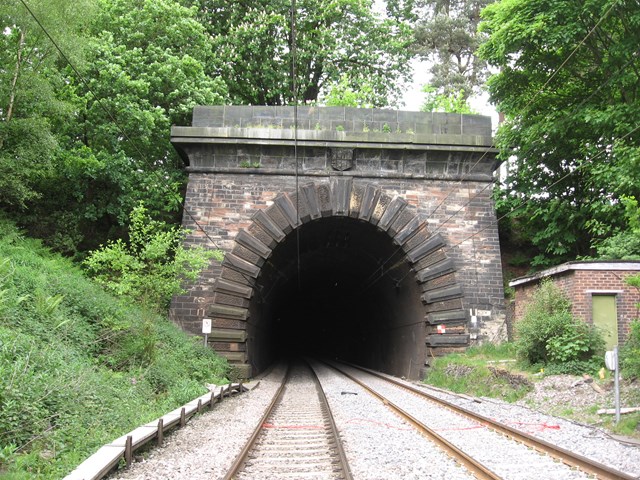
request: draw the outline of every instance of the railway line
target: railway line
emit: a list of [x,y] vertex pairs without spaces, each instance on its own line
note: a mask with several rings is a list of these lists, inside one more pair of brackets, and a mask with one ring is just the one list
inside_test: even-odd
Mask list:
[[269,406],[246,445],[226,476],[224,480],[261,478],[278,479],[302,478],[309,479],[352,480],[347,460],[342,447],[338,431],[322,388],[315,374],[306,363],[295,362],[289,369],[275,399]]
[[465,466],[475,478],[490,479],[515,478],[540,478],[531,474],[542,472],[549,478],[573,478],[634,479],[638,478],[542,440],[492,419],[465,409],[421,390],[406,383],[372,371],[342,364],[332,363],[330,367],[343,374],[375,396],[435,442],[460,464]]
[[[450,480],[478,478],[503,479],[638,479],[639,471],[624,471],[598,462],[461,407],[403,381],[350,365],[309,360],[310,368],[299,362],[293,364],[286,375],[282,367],[277,386],[269,390],[270,404],[254,411],[244,408],[235,414],[246,415],[245,422],[253,424],[252,433],[241,434],[225,431],[225,437],[234,437],[236,448],[228,461],[220,461],[214,450],[226,448],[223,441],[201,446],[204,454],[218,459],[215,468],[210,465],[201,474],[191,465],[174,471],[189,471],[188,475],[158,475],[158,461],[163,467],[172,462],[190,462],[178,452],[169,460],[162,456],[133,466],[131,475],[124,471],[114,478],[125,479],[157,478],[292,479],[374,479],[437,478]],[[259,387],[249,393],[236,397],[230,401],[243,401],[243,396],[262,396]],[[179,441],[183,445],[191,441],[187,436]],[[640,458],[640,452],[631,451],[633,458]]]

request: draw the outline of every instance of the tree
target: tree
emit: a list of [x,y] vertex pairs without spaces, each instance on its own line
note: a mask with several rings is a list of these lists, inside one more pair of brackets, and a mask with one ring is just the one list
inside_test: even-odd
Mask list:
[[625,208],[624,215],[628,224],[614,235],[598,241],[594,245],[596,252],[596,258],[603,259],[640,260],[640,209],[638,205],[638,201],[633,197],[628,197],[622,196],[621,201]]
[[454,92],[448,94],[438,93],[435,88],[428,85],[425,85],[422,90],[426,95],[425,101],[421,108],[421,111],[430,112],[441,112],[467,114],[476,114],[465,99],[466,98],[464,91]]
[[50,174],[53,160],[59,147],[56,135],[56,126],[68,120],[73,108],[59,92],[64,89],[64,79],[60,74],[59,67],[62,61],[59,52],[43,31],[36,18],[75,62],[82,63],[82,33],[94,5],[92,0],[81,0],[72,4],[62,0],[35,0],[27,2],[30,12],[20,1],[0,0],[0,204],[8,209],[22,210],[30,200],[38,198],[41,194],[35,187],[35,183]]
[[485,83],[488,70],[485,61],[476,55],[476,50],[486,35],[478,31],[481,11],[491,0],[426,0],[421,3],[415,29],[415,49],[420,56],[431,63],[431,80],[429,85],[436,93],[445,97],[462,94],[464,102]]
[[[321,95],[327,96],[333,87],[342,85],[346,81],[350,90],[360,92],[360,85],[369,85],[364,102],[376,106],[383,106],[395,103],[400,94],[400,86],[408,78],[410,53],[408,49],[410,33],[406,24],[391,18],[384,19],[375,14],[370,0],[299,0],[297,4],[295,37],[297,98],[303,103],[316,102]],[[214,50],[225,63],[214,65],[210,70],[226,79],[232,103],[270,105],[284,105],[292,103],[294,98],[291,72],[293,43],[291,24],[291,2],[279,0],[262,0],[251,2],[224,0],[184,0],[198,6],[200,19],[213,39]]]
[[638,102],[640,90],[640,58],[637,54],[637,46],[640,42],[640,13],[635,2],[610,0],[541,2],[533,0],[506,0],[489,5],[484,11],[480,29],[490,37],[478,50],[481,56],[500,71],[489,79],[488,86],[492,100],[507,119],[498,132],[497,141],[503,161],[509,160],[508,176],[500,194],[502,202],[516,208],[515,221],[540,252],[533,263],[547,265],[591,254],[593,242],[610,236],[621,229],[624,207],[620,201],[621,196],[638,196],[640,183],[638,124],[640,120]]
[[195,9],[188,9],[171,0],[101,0],[101,11],[92,26],[96,36],[91,46],[90,66],[85,73],[90,91],[83,90],[84,85],[79,86],[85,99],[86,111],[80,138],[91,148],[103,148],[111,152],[122,151],[137,161],[139,168],[157,167],[177,157],[169,142],[169,129],[172,124],[189,125],[194,105],[222,104],[226,99],[226,86],[220,77],[206,75],[205,66],[213,63],[213,52],[204,29],[195,18]]
[[185,178],[183,166],[169,141],[171,124],[189,124],[193,106],[201,104],[220,104],[227,98],[226,87],[221,78],[212,78],[205,71],[214,56],[206,33],[195,17],[195,9],[187,9],[172,0],[99,0],[99,9],[90,20],[89,38],[83,41],[88,47],[84,64],[58,65],[58,75],[63,78],[59,93],[72,108],[69,121],[57,122],[55,139],[59,148],[49,160],[50,172],[33,183],[39,196],[28,203],[28,211],[20,216],[22,224],[28,223],[30,232],[46,239],[46,243],[67,254],[82,256],[82,251],[93,249],[107,240],[123,235],[129,212],[142,200],[155,215],[163,214],[166,221],[175,221],[181,206]]

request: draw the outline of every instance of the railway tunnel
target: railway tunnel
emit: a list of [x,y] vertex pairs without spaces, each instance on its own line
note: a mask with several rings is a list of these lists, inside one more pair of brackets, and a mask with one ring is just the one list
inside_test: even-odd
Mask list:
[[298,354],[335,357],[379,369],[383,367],[397,371],[404,369],[406,376],[410,373],[411,365],[419,365],[425,349],[415,339],[424,337],[424,307],[420,297],[422,293],[414,279],[401,247],[395,245],[389,236],[369,223],[347,217],[328,217],[308,223],[288,235],[285,241],[277,247],[258,279],[250,317],[250,324],[255,326],[255,336],[249,336],[249,346],[254,352],[255,360],[264,355],[264,364],[281,355]]
[[[173,298],[170,315],[183,329],[198,335],[203,317],[211,318],[213,327],[208,344],[231,361],[243,377],[257,375],[278,358],[302,353],[332,356],[407,378],[419,378],[433,356],[463,349],[484,336],[495,335],[493,330],[504,318],[502,283],[495,214],[488,190],[496,164],[491,144],[490,120],[485,117],[346,108],[299,107],[296,113],[293,107],[195,107],[192,127],[172,127],[171,141],[183,159],[189,176],[183,225],[190,230],[186,245],[214,245],[226,251],[223,265],[212,264],[186,294]],[[477,323],[471,324],[469,311],[484,312]],[[478,244],[463,240],[479,230]]]

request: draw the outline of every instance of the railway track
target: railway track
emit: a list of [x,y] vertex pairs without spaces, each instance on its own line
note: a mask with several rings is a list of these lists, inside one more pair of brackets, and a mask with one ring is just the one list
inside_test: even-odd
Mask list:
[[318,479],[352,480],[350,471],[332,415],[321,387],[315,374],[305,363],[297,362],[290,366],[281,388],[259,423],[249,441],[230,469],[225,479]]
[[[556,451],[547,451],[545,443],[516,430],[444,401],[415,386],[386,375],[335,362],[323,363],[315,360],[308,362],[321,383],[321,388],[308,367],[301,363],[294,364],[288,369],[281,364],[248,393],[221,405],[228,411],[223,418],[216,417],[216,408],[199,420],[206,424],[191,431],[177,431],[175,440],[141,465],[133,464],[131,474],[123,472],[119,479],[170,478],[178,480],[243,479],[416,479],[469,480],[476,478],[519,480],[557,479],[568,480],[593,478],[608,479],[626,479],[639,478],[551,446]],[[632,472],[638,472],[636,461],[619,467]],[[589,438],[585,435],[576,434],[576,443]],[[213,431],[226,431],[223,438]],[[628,458],[640,458],[639,452]]]
[[[350,365],[328,362],[327,366],[341,373],[373,395],[438,445],[452,458],[467,469],[474,477],[483,479],[522,478],[581,478],[579,473],[584,472],[586,478],[633,480],[637,478],[604,465],[503,424],[465,409],[389,376]],[[504,454],[506,449],[514,449],[515,454]],[[553,472],[549,459],[554,459]],[[517,442],[517,447],[507,445]],[[474,437],[471,442],[468,437]]]

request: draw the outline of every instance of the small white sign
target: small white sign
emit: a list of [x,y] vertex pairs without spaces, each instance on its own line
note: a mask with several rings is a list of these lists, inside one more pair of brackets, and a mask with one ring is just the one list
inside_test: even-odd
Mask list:
[[607,351],[605,354],[605,364],[607,368],[611,371],[615,371],[616,370],[617,358],[617,353],[614,349],[614,351]]
[[491,315],[491,310],[482,310],[478,309],[476,313],[477,313],[477,316],[484,317],[490,317]]
[[211,332],[211,328],[212,324],[211,319],[207,318],[203,318],[202,329],[202,333],[205,334],[210,334]]

